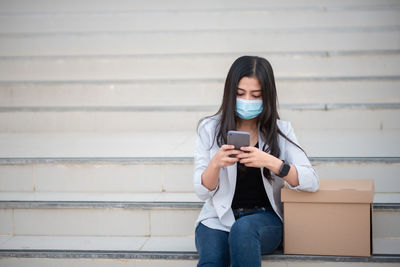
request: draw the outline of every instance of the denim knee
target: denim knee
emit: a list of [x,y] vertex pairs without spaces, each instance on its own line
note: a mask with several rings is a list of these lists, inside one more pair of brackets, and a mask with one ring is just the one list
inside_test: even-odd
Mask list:
[[261,241],[261,253],[264,254],[269,254],[276,250],[278,248],[282,241],[283,231],[282,226],[268,226],[261,229],[260,230],[260,235],[262,236]]
[[239,250],[246,249],[251,242],[257,242],[259,238],[256,229],[254,229],[249,221],[243,218],[236,221],[233,225],[230,231],[229,238],[229,245],[231,249],[235,249],[235,248]]
[[195,241],[197,250],[199,254],[199,261],[197,266],[224,266],[228,267],[230,264],[230,260],[228,242],[228,233],[222,231],[209,228],[201,223],[200,223],[196,229],[195,234]]
[[[240,254],[244,253],[248,250],[258,251],[262,254],[267,254],[272,252],[281,244],[283,228],[282,230],[282,224],[279,218],[274,218],[274,213],[263,213],[252,216],[251,215],[239,218],[233,225],[229,237],[229,244],[231,253],[235,252]],[[268,220],[269,224],[259,223],[262,221],[267,222]]]

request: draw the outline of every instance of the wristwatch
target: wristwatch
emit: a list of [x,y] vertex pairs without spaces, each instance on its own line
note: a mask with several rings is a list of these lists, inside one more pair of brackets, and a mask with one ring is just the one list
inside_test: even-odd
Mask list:
[[280,168],[278,176],[282,178],[288,175],[290,168],[290,164],[288,164],[283,160],[282,160],[283,162]]

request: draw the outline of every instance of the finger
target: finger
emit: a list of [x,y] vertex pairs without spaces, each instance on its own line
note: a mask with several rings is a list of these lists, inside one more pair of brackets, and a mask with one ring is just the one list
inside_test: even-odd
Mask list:
[[227,157],[223,159],[224,164],[229,165],[231,165],[239,161],[239,159],[235,157],[233,158]]
[[240,159],[240,163],[245,164],[251,163],[252,161],[252,159],[250,158],[243,158],[245,159]]
[[243,151],[250,152],[255,151],[257,148],[249,146],[247,147],[242,147],[239,149]]
[[236,156],[240,159],[242,159],[250,157],[249,153],[242,152]]
[[230,145],[224,144],[226,145],[222,145],[221,148],[222,150],[226,151],[227,150],[231,150],[235,148],[234,145]]
[[247,167],[259,167],[255,165],[256,164],[250,163],[246,163],[248,164],[243,164]]
[[237,155],[243,153],[242,151],[238,150],[226,150],[225,153],[227,155]]

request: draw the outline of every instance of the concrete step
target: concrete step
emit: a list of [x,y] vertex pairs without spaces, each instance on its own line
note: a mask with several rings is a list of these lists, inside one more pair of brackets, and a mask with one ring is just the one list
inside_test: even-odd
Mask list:
[[[178,131],[152,132],[139,131],[135,132],[99,133],[70,132],[66,133],[0,133],[0,158],[84,158],[135,157],[192,157],[194,152],[196,135],[195,131]],[[314,131],[294,130],[299,143],[305,150],[310,157],[400,157],[398,139],[398,131],[352,131],[344,130]]]
[[232,1],[225,0],[216,2],[211,0],[206,0],[201,2],[188,4],[187,1],[179,0],[169,3],[161,2],[157,0],[151,0],[139,5],[135,2],[118,0],[113,3],[103,0],[98,1],[92,0],[82,3],[76,0],[72,1],[68,4],[60,0],[49,2],[45,0],[41,0],[37,1],[37,5],[28,0],[21,0],[17,2],[10,0],[1,1],[1,6],[2,13],[9,14],[40,13],[66,13],[83,12],[87,13],[100,12],[107,12],[148,11],[170,10],[173,11],[207,10],[214,9],[220,10],[238,9],[257,9],[261,8],[294,10],[298,9],[311,10],[326,10],[367,8],[377,8],[388,5],[393,6],[399,5],[397,0],[358,0],[352,1],[340,0],[336,1],[326,0],[322,1],[318,0],[303,0],[295,1],[291,0],[277,1],[250,1],[247,3],[238,0]]
[[[144,238],[120,237],[40,237],[20,236],[8,239],[0,245],[0,264],[6,266],[48,266],[47,264],[54,266],[69,266],[73,264],[81,266],[130,266],[196,266],[198,255],[194,246],[193,238],[154,237]],[[370,257],[348,257],[326,256],[284,255],[280,249],[273,254],[263,256],[262,266],[296,266],[303,265],[320,266],[322,262],[328,266],[363,266],[367,265],[376,266],[399,266],[400,257],[396,255],[374,255]]]
[[60,250],[89,251],[101,251],[105,252],[109,251],[142,252],[154,252],[158,251],[181,252],[190,252],[196,255],[196,250],[193,237],[115,237],[81,236],[15,236],[13,237],[1,237],[2,241],[0,244],[0,256],[3,256],[4,250],[13,250],[17,251],[26,250],[52,250],[56,251]]
[[[73,194],[51,193],[2,193],[0,197],[1,235],[10,236],[117,236],[150,237],[148,236],[190,237],[194,235],[194,223],[202,206],[202,202],[195,202],[195,194],[189,194],[138,194]],[[398,226],[400,222],[400,202],[395,203],[377,203],[373,205],[373,253],[399,254],[400,248],[400,232]]]
[[[188,267],[197,265],[197,256],[190,254],[181,252],[169,253],[132,253],[118,252],[106,253],[108,252],[100,253],[93,252],[83,253],[55,253],[51,252],[39,253],[18,253],[13,252],[9,253],[4,253],[5,257],[11,254],[14,258],[6,258],[0,259],[0,263],[10,267],[21,266],[37,267],[35,266],[59,266],[61,267],[74,265],[87,267],[92,266],[113,266],[117,267],[121,266],[156,267],[160,266],[167,267]],[[394,256],[375,256],[370,259],[359,258],[325,257],[289,257],[285,255],[275,255],[272,257],[268,256],[263,258],[262,267],[273,266],[283,266],[287,267],[304,266],[321,266],[321,264],[334,267],[365,266],[399,266],[398,257]]]
[[[33,201],[1,202],[1,235],[44,235],[83,236],[87,235],[102,236],[187,236],[193,235],[195,221],[199,213],[199,204],[193,203],[164,204],[157,203],[157,198],[172,199],[177,202],[181,199],[196,199],[194,194],[184,194],[177,196],[151,194],[146,197],[135,194],[96,194],[68,194],[52,193],[42,197],[36,193],[36,201],[41,198],[48,200],[39,202]],[[7,193],[1,193],[2,200],[13,198]],[[21,200],[24,194],[16,193],[15,198]],[[63,199],[63,201],[48,201],[52,199]],[[134,201],[120,201],[124,199],[131,199]],[[62,203],[69,203],[70,206],[66,206]],[[40,205],[33,207],[35,203]],[[27,199],[31,197],[25,195]],[[110,199],[105,202],[105,198]],[[21,207],[25,203],[25,208]]]
[[[97,13],[87,14],[77,13],[67,14],[49,14],[40,16],[31,14],[25,15],[0,15],[0,34],[31,33],[108,32],[149,31],[177,31],[243,29],[286,29],[334,27],[360,27],[400,25],[398,18],[400,11],[400,4],[396,7],[390,6],[383,6],[379,8],[361,9],[323,10],[273,10],[266,8],[249,10],[245,12],[241,9],[230,9],[214,11],[198,10],[174,11],[162,10],[154,12],[141,11]],[[240,16],[242,20],[236,20]]]
[[[104,208],[159,208],[184,209],[194,209],[201,208],[202,204],[194,192],[162,192],[154,193],[132,192],[123,192],[113,193],[101,192],[97,193],[89,192],[21,192],[1,192],[0,197],[0,201],[4,207],[13,208],[76,208],[76,207],[89,208],[97,207]],[[374,205],[377,210],[387,210],[396,209],[400,202],[400,193],[375,192],[374,199]]]
[[[53,107],[57,106],[66,107],[117,107],[145,106],[149,107],[170,106],[180,106],[184,107],[197,106],[220,105],[222,98],[224,83],[223,79],[217,80],[166,80],[121,82],[117,81],[91,82],[38,82],[30,83],[18,82],[0,82],[0,107]],[[330,104],[345,104],[400,103],[400,79],[371,79],[349,80],[288,80],[278,79],[276,85],[280,105],[323,103]]]
[[[0,110],[0,132],[4,133],[49,132],[115,132],[138,131],[195,131],[200,118],[214,114],[218,110],[218,106],[199,106],[183,107],[179,106],[171,107],[166,106],[156,107],[118,107],[5,107]],[[378,104],[303,104],[282,106],[279,112],[282,120],[290,121],[296,130],[335,131],[339,130],[368,131],[396,131],[400,129],[400,123],[398,119],[400,115],[400,104],[396,103]]]
[[[224,79],[233,61],[238,57],[243,55],[243,51],[236,54],[177,54],[133,56],[129,55],[119,56],[57,56],[35,57],[0,57],[0,81],[76,81],[85,80],[96,81],[117,80],[124,81],[158,79]],[[274,54],[258,53],[258,55],[268,58],[273,66],[276,77],[305,78],[319,78],[323,77],[338,78],[373,77],[398,77],[400,73],[400,53],[395,52],[342,54],[328,56],[324,53],[320,54]]]
[[[400,32],[400,26],[378,26],[374,27],[359,27],[347,28],[343,27],[314,29],[252,29],[212,30],[172,31],[139,32],[100,32],[42,33],[0,34],[0,56],[6,57],[35,56],[74,56],[89,55],[94,56],[103,55],[112,56],[143,55],[152,55],[177,54],[190,55],[222,53],[250,54],[281,53],[290,53],[295,52],[327,55],[336,51],[364,53],[377,50],[390,51],[395,51],[399,49]],[[31,64],[29,59],[22,64]],[[365,63],[364,68],[373,66]],[[57,59],[60,63],[66,59]],[[98,61],[109,61],[107,58]],[[171,63],[168,68],[176,65]],[[123,62],[114,64],[127,64]],[[156,64],[151,67],[156,68]],[[184,22],[180,24],[188,24]]]
[[[1,235],[10,235],[85,236],[89,235],[98,236],[192,236],[194,232],[194,224],[200,210],[201,203],[196,202],[196,197],[193,193],[187,194],[141,194],[63,194],[59,193],[45,194],[30,194],[15,193],[14,196],[3,192],[0,196],[3,201],[0,202],[1,208]],[[183,199],[192,200],[192,202],[184,202]],[[10,199],[20,199],[17,201],[10,201]],[[62,201],[51,201],[57,199]],[[165,199],[159,202],[158,199]]]
[[[135,157],[121,158],[41,158],[0,158],[0,186],[1,192],[39,192],[82,193],[159,193],[163,192],[174,193],[193,192],[193,157],[171,158],[156,158],[152,157],[142,158]],[[397,176],[400,171],[400,158],[317,158],[313,157],[309,159],[321,178],[344,179],[375,179],[375,192],[382,193],[380,196],[400,194],[400,181]],[[379,202],[394,202],[395,199],[391,200],[375,199]]]
[[[40,16],[31,14],[23,15],[0,15],[0,34],[31,33],[108,32],[149,31],[180,31],[242,29],[286,29],[334,27],[359,27],[400,25],[398,18],[400,11],[400,5],[396,6],[387,6],[357,9],[321,10],[305,10],[301,9],[293,10],[272,10],[267,8],[251,9],[244,12],[243,8],[237,9],[215,10],[192,10],[178,11],[160,10],[155,12],[137,11],[99,13],[95,12],[88,14],[77,13],[67,14],[45,14]],[[241,16],[241,20],[236,19]]]
[[[10,246],[14,249],[0,249],[0,264],[6,266],[70,266],[74,264],[80,266],[174,266],[196,266],[198,257],[193,244],[193,238],[156,238],[152,237],[143,239],[128,237],[117,238],[113,237],[73,237],[69,238],[61,237],[52,238],[44,237],[29,237],[24,236],[12,238],[5,242]],[[323,264],[329,266],[377,266],[399,266],[400,257],[396,255],[374,255],[370,257],[347,257],[325,256],[285,255],[279,250],[272,254],[263,256],[262,266],[297,266],[301,265],[308,266],[319,266]],[[31,249],[37,247],[42,249]]]
[[399,222],[396,221],[400,219],[400,214],[399,203],[392,206],[384,204],[375,204],[374,207],[372,220],[373,230],[373,253],[378,254],[400,254],[400,230],[398,226]]

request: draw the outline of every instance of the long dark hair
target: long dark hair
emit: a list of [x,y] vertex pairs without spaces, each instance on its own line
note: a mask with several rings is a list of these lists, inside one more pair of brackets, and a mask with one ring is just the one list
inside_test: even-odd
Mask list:
[[[261,113],[258,117],[258,122],[260,126],[260,134],[265,141],[264,146],[260,149],[278,158],[281,153],[278,142],[278,133],[305,153],[301,147],[291,140],[281,131],[277,125],[277,120],[280,119],[277,108],[278,102],[273,70],[270,63],[264,58],[253,56],[242,56],[235,60],[228,73],[225,83],[222,103],[217,113],[212,116],[220,115],[219,127],[215,127],[215,139],[220,147],[227,143],[227,132],[230,130],[235,130],[237,125],[238,117],[236,113],[236,100],[239,81],[244,77],[253,77],[257,78],[261,86],[262,92],[263,109]],[[273,179],[268,169],[264,168],[263,174],[271,184]],[[266,149],[267,144],[268,148]]]

